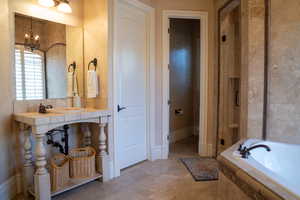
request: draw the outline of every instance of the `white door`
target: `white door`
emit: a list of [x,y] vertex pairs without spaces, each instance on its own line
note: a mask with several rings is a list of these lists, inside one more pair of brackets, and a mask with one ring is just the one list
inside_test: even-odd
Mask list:
[[147,159],[146,130],[146,80],[147,58],[147,28],[146,13],[138,8],[120,0],[116,7],[117,11],[116,20],[116,30],[115,41],[116,45],[115,60],[115,70],[117,81],[117,99],[116,106],[119,107],[117,115],[117,135],[116,135],[118,159],[120,169],[122,169]]

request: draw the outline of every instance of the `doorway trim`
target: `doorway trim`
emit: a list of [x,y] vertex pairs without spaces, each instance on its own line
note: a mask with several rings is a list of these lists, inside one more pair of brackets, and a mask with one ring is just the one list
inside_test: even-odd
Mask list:
[[118,121],[118,117],[117,107],[118,103],[117,84],[117,66],[114,64],[116,60],[116,44],[114,39],[118,30],[116,18],[118,14],[116,8],[119,3],[126,3],[134,6],[145,12],[147,16],[147,56],[146,87],[146,100],[147,98],[146,107],[146,130],[147,160],[155,160],[155,152],[152,150],[155,149],[155,80],[155,9],[137,0],[113,0],[108,2],[108,44],[108,48],[109,76],[109,107],[112,111],[112,128],[111,134],[109,137],[110,144],[112,145],[112,151],[110,154],[112,161],[112,173],[114,178],[120,176],[120,167],[117,152],[117,143],[118,127],[117,129]]
[[169,69],[170,45],[169,47],[170,37],[168,32],[170,25],[170,18],[193,19],[200,19],[200,105],[199,140],[199,147],[198,151],[201,156],[211,156],[212,149],[207,143],[208,132],[207,131],[208,107],[208,12],[198,11],[167,10],[163,10],[163,27],[162,31],[163,39],[163,101],[163,115],[162,128],[163,132],[162,137],[163,145],[162,150],[164,159],[168,159],[169,149],[169,140],[168,140],[170,132],[169,129],[169,106],[170,78]]

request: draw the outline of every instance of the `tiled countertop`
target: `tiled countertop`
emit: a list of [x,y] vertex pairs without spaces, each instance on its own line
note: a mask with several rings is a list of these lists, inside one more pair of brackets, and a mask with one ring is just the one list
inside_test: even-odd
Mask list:
[[38,126],[52,124],[68,122],[73,121],[83,120],[95,118],[103,116],[107,116],[111,115],[111,111],[109,110],[102,110],[90,108],[86,108],[79,111],[73,112],[51,112],[44,114],[43,114],[36,112],[16,113],[14,116],[15,120],[22,123],[34,126]]

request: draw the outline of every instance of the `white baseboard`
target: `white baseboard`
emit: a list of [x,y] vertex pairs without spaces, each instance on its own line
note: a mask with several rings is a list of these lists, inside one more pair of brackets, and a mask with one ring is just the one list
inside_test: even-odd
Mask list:
[[156,146],[151,149],[151,153],[150,157],[151,156],[150,160],[153,161],[161,159],[168,159],[169,150],[169,146],[168,145],[166,146]]
[[0,200],[10,200],[14,198],[17,194],[18,193],[17,188],[17,175],[16,175],[14,176],[13,176],[9,179],[0,185]]
[[151,150],[150,160],[153,161],[160,159],[162,159],[162,147],[160,146],[154,146],[156,147],[152,147]]
[[173,143],[186,138],[193,135],[194,133],[194,127],[187,127],[177,130],[171,132],[170,135],[170,143]]
[[169,142],[167,145],[163,145],[162,148],[162,159],[168,159],[169,153]]
[[108,178],[112,179],[116,177],[114,171],[114,164],[112,159],[110,159],[109,162],[109,168],[110,174],[109,172],[110,177]]
[[200,152],[200,156],[205,157],[212,157],[214,156],[213,149],[213,145],[211,144],[200,144],[200,150],[199,148]]

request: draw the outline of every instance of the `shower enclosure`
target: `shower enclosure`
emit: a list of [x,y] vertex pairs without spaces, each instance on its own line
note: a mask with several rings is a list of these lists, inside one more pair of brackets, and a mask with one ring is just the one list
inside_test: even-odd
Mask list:
[[235,143],[240,139],[240,123],[241,103],[240,99],[241,89],[241,10],[240,1],[233,0],[219,11],[219,86],[218,109],[218,124],[217,153],[220,153]]

